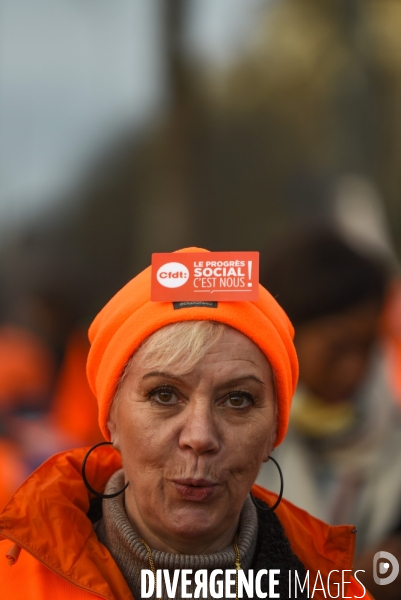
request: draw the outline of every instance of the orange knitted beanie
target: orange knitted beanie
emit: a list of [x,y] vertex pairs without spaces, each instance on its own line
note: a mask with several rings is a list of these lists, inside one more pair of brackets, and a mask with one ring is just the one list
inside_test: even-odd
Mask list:
[[[278,405],[278,429],[274,446],[279,445],[285,436],[288,424],[291,401],[297,383],[298,365],[293,339],[294,330],[286,314],[269,292],[260,285],[258,301],[218,302],[217,308],[210,308],[203,306],[191,306],[175,311],[172,302],[154,302],[150,301],[151,281],[151,267],[148,267],[124,286],[105,306],[95,318],[89,329],[89,337],[91,344],[87,366],[88,380],[98,402],[100,428],[106,439],[110,440],[107,424],[110,408],[118,382],[127,362],[143,341],[160,328],[172,323],[185,321],[210,320],[221,322],[238,330],[253,340],[265,355],[271,366],[274,373]],[[178,252],[201,252],[206,250],[195,248],[188,248]]]

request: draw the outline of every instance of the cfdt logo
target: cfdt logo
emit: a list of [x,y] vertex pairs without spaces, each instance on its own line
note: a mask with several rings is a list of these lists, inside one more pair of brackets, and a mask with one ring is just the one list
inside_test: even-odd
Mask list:
[[387,585],[391,583],[395,580],[399,573],[399,564],[395,556],[388,552],[384,551],[379,551],[374,555],[373,562],[373,575],[375,583],[379,585]]
[[176,262],[171,262],[165,264],[158,269],[157,274],[157,279],[160,284],[165,287],[170,288],[176,288],[181,286],[185,284],[188,280],[189,276],[189,272],[188,268],[184,265],[180,263]]

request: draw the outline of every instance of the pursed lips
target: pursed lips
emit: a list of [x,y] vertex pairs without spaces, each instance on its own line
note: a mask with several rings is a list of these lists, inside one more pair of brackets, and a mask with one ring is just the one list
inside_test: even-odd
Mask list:
[[202,501],[208,499],[214,492],[219,484],[214,481],[205,479],[187,478],[181,478],[172,480],[175,488],[179,495],[185,499],[193,501]]

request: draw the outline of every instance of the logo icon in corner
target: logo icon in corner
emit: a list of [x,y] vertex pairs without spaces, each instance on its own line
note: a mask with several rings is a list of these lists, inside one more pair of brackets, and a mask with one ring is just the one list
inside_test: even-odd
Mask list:
[[[391,583],[395,580],[399,573],[399,565],[398,561],[395,556],[388,552],[384,551],[379,551],[374,555],[373,562],[373,577],[376,584],[381,585],[387,585]],[[381,577],[378,575],[385,575],[386,573],[390,573],[385,577]],[[378,563],[379,559],[381,562]],[[390,569],[390,564],[392,568]]]
[[184,265],[180,263],[176,262],[170,262],[163,265],[158,269],[157,274],[157,279],[160,284],[165,287],[170,288],[177,288],[182,286],[188,281],[189,277],[189,272],[188,268]]

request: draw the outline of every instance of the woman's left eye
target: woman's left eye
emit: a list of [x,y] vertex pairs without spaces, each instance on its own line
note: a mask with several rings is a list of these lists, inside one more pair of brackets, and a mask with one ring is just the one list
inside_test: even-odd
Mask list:
[[246,408],[253,403],[253,396],[250,394],[242,392],[229,393],[226,403],[230,407],[240,409]]

